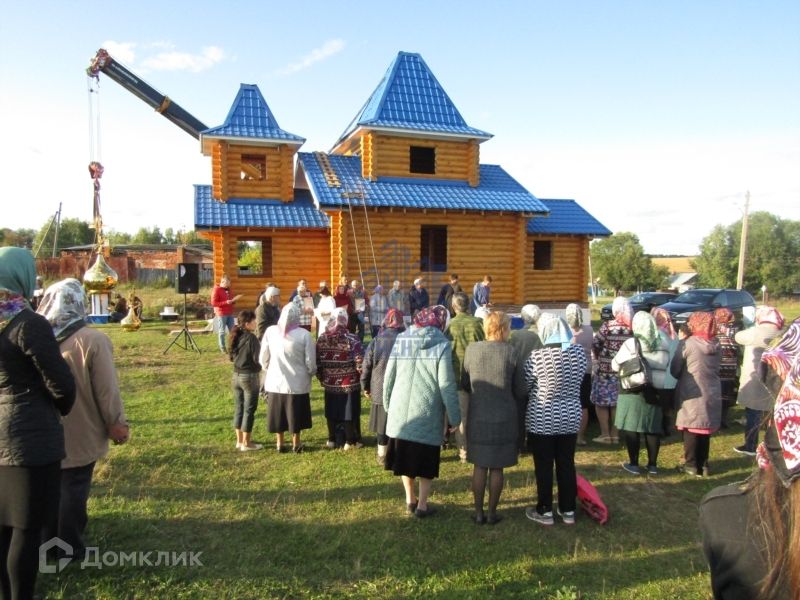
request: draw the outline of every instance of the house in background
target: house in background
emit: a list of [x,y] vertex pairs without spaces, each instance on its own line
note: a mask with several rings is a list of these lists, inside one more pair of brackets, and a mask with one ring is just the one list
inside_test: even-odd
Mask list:
[[231,277],[233,289],[254,302],[268,280],[289,291],[300,278],[307,279],[312,287],[321,279],[333,284],[342,276],[363,280],[367,289],[399,279],[404,290],[420,275],[432,293],[456,271],[467,289],[487,273],[493,275],[492,301],[502,304],[521,304],[527,301],[586,302],[589,240],[612,233],[573,200],[539,200],[499,166],[480,164],[480,145],[493,136],[468,125],[420,55],[400,52],[379,84],[330,152],[296,152],[305,140],[281,129],[256,85],[242,85],[223,125],[201,132],[202,152],[212,158],[212,186],[195,185],[195,228],[213,243],[215,280],[225,273]]
[[655,266],[664,266],[668,268],[670,273],[668,289],[681,293],[694,288],[697,282],[698,274],[694,269],[693,261],[697,258],[694,256],[655,256],[650,258]]

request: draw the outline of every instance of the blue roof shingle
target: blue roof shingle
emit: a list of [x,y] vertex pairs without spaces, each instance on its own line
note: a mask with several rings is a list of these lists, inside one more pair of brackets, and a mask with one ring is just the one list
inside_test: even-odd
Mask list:
[[564,234],[602,236],[608,236],[613,233],[578,204],[575,200],[567,199],[540,199],[550,211],[549,216],[537,216],[530,219],[527,225],[527,232],[533,234]]
[[[359,202],[362,193],[368,206],[440,209],[452,209],[546,213],[548,208],[500,167],[495,165],[480,165],[480,186],[472,187],[465,181],[408,178],[382,177],[374,182],[361,177],[361,157],[302,152],[297,154],[298,162],[304,171],[315,201],[320,206],[346,206],[350,202]],[[330,164],[330,171],[326,174],[321,161]]]
[[492,138],[492,134],[469,126],[419,54],[400,52],[369,99],[339,139],[343,140],[359,126],[411,130],[417,130],[421,132],[467,136],[484,139]]
[[278,199],[240,199],[234,198],[225,203],[215,200],[212,196],[211,185],[195,185],[195,227],[200,228],[244,226],[274,228],[312,228],[317,229],[330,227],[327,215],[317,209],[308,190],[295,190],[294,202],[285,203]]
[[260,139],[302,144],[306,139],[281,129],[263,97],[257,85],[249,84],[241,84],[240,89],[233,103],[225,121],[222,125],[204,130],[200,135],[214,137]]

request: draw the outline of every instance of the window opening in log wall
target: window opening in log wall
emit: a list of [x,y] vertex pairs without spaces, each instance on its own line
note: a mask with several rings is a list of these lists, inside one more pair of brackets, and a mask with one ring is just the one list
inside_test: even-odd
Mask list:
[[264,181],[266,178],[266,156],[257,154],[243,154],[241,157],[241,179],[247,181]]
[[238,257],[237,261],[238,269],[239,276],[272,276],[272,242],[271,238],[262,238],[260,239],[240,239],[237,244],[238,250]]
[[424,272],[443,272],[447,271],[447,226],[443,225],[422,225],[420,239],[420,269]]
[[534,254],[533,258],[534,270],[552,270],[552,241],[534,241]]
[[409,170],[411,173],[430,174],[435,174],[435,147],[429,147],[410,146],[410,163]]

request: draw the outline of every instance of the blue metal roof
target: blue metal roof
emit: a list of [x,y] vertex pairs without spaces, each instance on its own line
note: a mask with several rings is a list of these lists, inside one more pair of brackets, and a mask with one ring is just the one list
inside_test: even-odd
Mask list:
[[304,171],[315,201],[320,206],[346,206],[349,198],[351,203],[361,203],[362,193],[368,206],[441,209],[454,209],[546,213],[548,208],[500,167],[495,165],[480,165],[480,186],[472,187],[465,181],[410,178],[383,177],[374,182],[361,177],[361,158],[357,156],[332,155],[321,153],[298,153],[298,162]]
[[280,228],[329,228],[329,221],[327,215],[317,209],[308,190],[295,189],[293,202],[285,203],[278,199],[248,199],[234,198],[224,203],[213,199],[210,185],[195,185],[195,228],[206,228],[228,226]]
[[578,204],[575,200],[567,199],[540,199],[548,208],[550,212],[549,216],[537,216],[530,219],[527,225],[527,232],[533,234],[564,234],[602,236],[608,236],[613,233]]
[[419,54],[403,52],[399,52],[379,84],[364,106],[339,139],[340,142],[359,126],[411,130],[427,133],[447,134],[485,139],[491,138],[492,134],[469,126]]
[[242,84],[223,125],[207,129],[200,134],[204,136],[231,138],[240,138],[274,140],[276,141],[302,144],[306,139],[281,129],[263,97],[257,85],[251,84]]

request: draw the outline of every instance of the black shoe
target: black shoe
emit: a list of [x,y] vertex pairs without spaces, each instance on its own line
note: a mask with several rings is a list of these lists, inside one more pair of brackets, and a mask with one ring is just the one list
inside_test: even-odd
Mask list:
[[746,445],[742,445],[733,448],[734,451],[740,454],[746,455],[747,456],[754,457],[756,456],[756,452],[747,448]]
[[435,507],[429,506],[425,509],[417,508],[414,513],[417,518],[423,518],[434,515],[437,511]]
[[491,526],[495,525],[501,521],[503,520],[503,516],[499,514],[494,514],[496,515],[491,515],[486,519],[486,523]]
[[413,503],[408,503],[407,506],[407,513],[410,514],[415,514],[416,508],[417,510],[417,503],[415,502]]
[[292,448],[292,452],[298,454],[303,452],[305,447],[305,443],[300,443],[299,445]]

